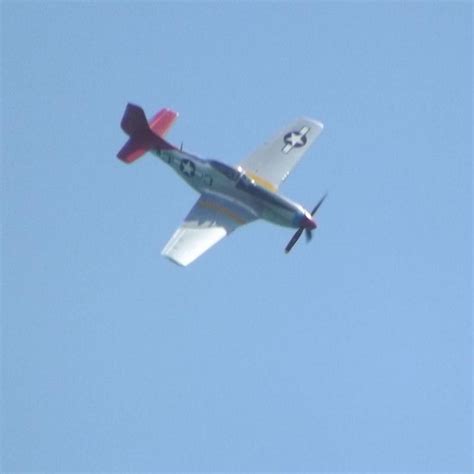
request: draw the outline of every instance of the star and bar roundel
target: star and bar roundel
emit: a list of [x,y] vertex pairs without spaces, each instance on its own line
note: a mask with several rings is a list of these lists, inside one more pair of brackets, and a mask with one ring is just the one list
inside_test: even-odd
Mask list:
[[284,143],[282,150],[283,153],[287,154],[294,148],[300,148],[306,145],[307,141],[307,137],[306,136],[310,129],[308,126],[304,126],[298,131],[292,131],[286,134],[283,139]]
[[180,171],[185,175],[189,177],[193,177],[195,174],[195,165],[192,161],[185,159],[183,159],[180,164]]

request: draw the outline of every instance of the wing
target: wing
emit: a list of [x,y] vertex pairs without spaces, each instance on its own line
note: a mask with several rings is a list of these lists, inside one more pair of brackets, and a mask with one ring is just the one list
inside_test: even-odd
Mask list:
[[259,184],[275,192],[279,187],[322,131],[323,125],[321,122],[307,118],[299,118],[282,130],[268,142],[263,145],[243,161],[240,165],[247,173],[251,177]]
[[244,207],[222,198],[213,195],[205,194],[200,197],[187,216],[182,224],[176,231],[164,248],[162,254],[174,262],[182,266],[187,266],[214,245],[227,235],[240,226],[257,219],[257,216]]

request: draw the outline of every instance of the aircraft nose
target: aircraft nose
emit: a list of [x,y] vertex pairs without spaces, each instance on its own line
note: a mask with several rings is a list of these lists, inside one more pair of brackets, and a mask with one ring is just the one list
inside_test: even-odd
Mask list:
[[311,230],[312,230],[316,229],[317,225],[315,221],[308,215],[304,215],[301,223],[301,227]]

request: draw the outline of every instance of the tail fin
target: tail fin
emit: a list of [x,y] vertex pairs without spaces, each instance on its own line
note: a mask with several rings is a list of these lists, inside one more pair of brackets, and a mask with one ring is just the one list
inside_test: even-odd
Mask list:
[[172,145],[165,141],[162,137],[169,129],[177,118],[178,114],[170,109],[163,109],[148,123],[144,112],[142,108],[136,105],[129,103],[126,108],[121,123],[121,128],[130,138],[122,148],[117,155],[119,159],[127,163],[131,163],[148,151],[152,149],[159,150],[176,149]]

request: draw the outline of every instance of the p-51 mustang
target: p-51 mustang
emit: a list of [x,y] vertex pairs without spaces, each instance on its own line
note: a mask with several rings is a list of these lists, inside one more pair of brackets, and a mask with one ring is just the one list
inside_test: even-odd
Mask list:
[[162,109],[148,122],[142,107],[128,103],[121,122],[121,128],[130,138],[116,156],[126,163],[131,163],[149,151],[171,166],[185,181],[201,195],[183,222],[163,249],[162,254],[179,265],[187,266],[219,241],[238,227],[260,218],[279,225],[298,229],[284,250],[288,253],[305,230],[308,241],[311,239],[311,231],[317,227],[313,217],[327,195],[322,197],[311,212],[300,205],[277,193],[279,187],[302,157],[304,153],[321,133],[323,125],[320,121],[300,117],[249,156],[236,168],[215,160],[206,160],[190,154],[168,143],[163,137],[173,124],[179,114],[169,109]]

